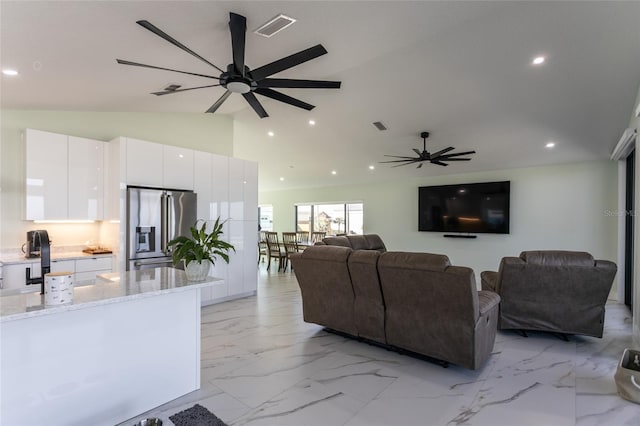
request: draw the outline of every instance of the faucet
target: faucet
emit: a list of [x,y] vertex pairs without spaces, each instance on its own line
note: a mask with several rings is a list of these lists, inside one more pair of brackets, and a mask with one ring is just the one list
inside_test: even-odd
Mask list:
[[40,245],[41,273],[41,277],[31,277],[31,268],[26,268],[26,285],[41,284],[41,290],[40,294],[44,294],[44,275],[50,272],[50,241],[46,230],[37,230],[36,233],[37,238]]

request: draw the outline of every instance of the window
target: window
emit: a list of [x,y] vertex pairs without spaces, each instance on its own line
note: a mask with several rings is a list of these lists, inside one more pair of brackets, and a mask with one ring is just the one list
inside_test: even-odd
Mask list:
[[350,234],[363,234],[363,203],[350,203],[338,204],[333,203],[329,204],[305,204],[295,206],[296,210],[296,230],[303,232],[308,232],[312,231],[321,232],[325,232],[329,235]]
[[262,205],[258,207],[259,227],[260,231],[273,231],[273,205]]

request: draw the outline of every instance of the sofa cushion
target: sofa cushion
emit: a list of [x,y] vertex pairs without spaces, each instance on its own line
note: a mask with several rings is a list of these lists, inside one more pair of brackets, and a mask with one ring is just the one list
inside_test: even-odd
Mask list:
[[326,237],[321,241],[326,245],[336,246],[347,247],[352,248],[351,242],[347,238],[346,236],[329,236],[331,237]]
[[380,286],[377,265],[380,253],[374,250],[357,250],[350,255],[348,261],[348,266],[355,295],[354,308],[354,318],[358,332],[358,336],[380,342],[386,342],[386,338],[384,332],[384,312],[385,308]]
[[425,253],[399,252],[386,252],[381,255],[379,263],[380,266],[394,266],[399,268],[419,270],[444,272],[451,264],[448,257],[445,255]]
[[591,254],[586,252],[568,251],[525,251],[520,254],[520,258],[531,265],[550,266],[576,266],[593,267],[595,263],[594,259]]

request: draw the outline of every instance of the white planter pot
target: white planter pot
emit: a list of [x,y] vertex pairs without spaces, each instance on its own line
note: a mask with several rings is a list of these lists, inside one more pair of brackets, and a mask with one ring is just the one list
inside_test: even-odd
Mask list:
[[185,271],[188,281],[199,281],[204,280],[207,276],[209,272],[210,266],[210,261],[206,260],[200,263],[193,261],[186,265],[185,266]]
[[626,348],[618,365],[614,378],[617,386],[618,394],[622,397],[630,401],[640,404],[640,351],[630,349]]

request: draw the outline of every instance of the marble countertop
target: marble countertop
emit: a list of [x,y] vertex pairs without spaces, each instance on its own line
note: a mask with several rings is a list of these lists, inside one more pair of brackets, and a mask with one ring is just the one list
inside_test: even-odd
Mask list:
[[[115,255],[113,253],[103,254],[89,254],[80,250],[76,251],[55,251],[51,253],[51,261],[60,260],[68,260],[99,257],[110,257]],[[5,265],[25,263],[40,262],[40,257],[30,258],[26,258],[23,253],[10,253],[8,254],[0,254],[0,265]]]
[[118,273],[108,273],[100,275],[95,281],[87,281],[79,283],[75,286],[73,302],[65,305],[51,306],[44,306],[44,296],[37,292],[8,294],[0,296],[0,323],[59,313],[129,300],[150,297],[169,293],[185,291],[209,286],[222,279],[209,277],[204,281],[191,282],[187,281],[184,271],[167,267],[148,269]]

